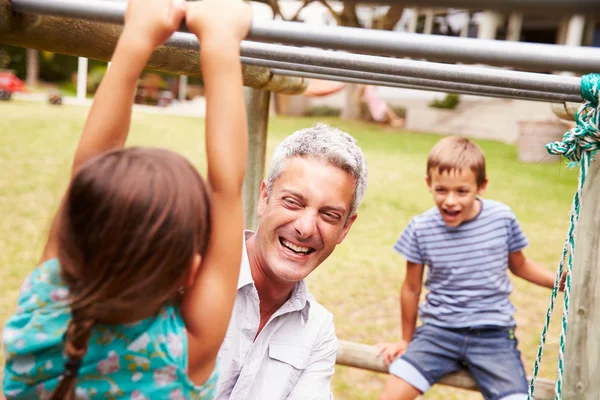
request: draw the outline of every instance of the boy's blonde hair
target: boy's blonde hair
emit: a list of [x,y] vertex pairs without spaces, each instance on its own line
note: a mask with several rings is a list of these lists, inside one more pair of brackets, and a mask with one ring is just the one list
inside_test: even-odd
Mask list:
[[431,171],[435,169],[441,174],[445,172],[460,171],[466,169],[470,169],[475,174],[477,186],[480,187],[486,182],[485,157],[480,147],[474,143],[465,138],[454,136],[450,136],[442,139],[432,148],[428,156],[427,165],[427,178],[431,181]]

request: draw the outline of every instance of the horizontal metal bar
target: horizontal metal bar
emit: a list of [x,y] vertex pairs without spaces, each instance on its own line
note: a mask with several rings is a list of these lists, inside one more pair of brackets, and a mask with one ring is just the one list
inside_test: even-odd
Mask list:
[[[471,66],[435,63],[337,52],[311,48],[303,48],[245,41],[241,45],[242,55],[247,58],[317,66],[338,69],[442,81],[508,88],[522,90],[537,91],[580,97],[580,79],[575,77],[541,74]],[[87,0],[83,3],[78,0],[12,0],[22,6],[27,3],[31,9],[35,9],[34,4],[80,4],[81,8],[95,10],[98,6],[88,7],[91,3],[99,3],[124,6],[125,3],[94,0]],[[167,43],[172,46],[193,49],[199,48],[196,36],[188,33],[176,32]]]
[[[384,80],[377,80],[337,75],[331,75],[274,68],[271,68],[272,73],[276,75],[291,76],[306,78],[310,78],[334,81],[352,83],[399,88],[406,89],[453,93],[487,97],[506,98],[524,100],[562,104],[564,100],[555,97],[555,94],[540,92],[521,91],[521,93],[500,90],[503,88],[494,88],[479,86],[477,90],[469,90],[463,87],[458,86],[451,88],[443,88],[432,86],[428,86],[404,84],[400,84]],[[484,90],[486,88],[491,90]]]
[[[242,42],[242,54],[247,57],[301,64],[384,74],[456,82],[513,88],[518,89],[568,94],[580,97],[580,79],[575,77],[515,71],[501,69],[437,63],[337,52],[311,48],[302,48],[253,42]],[[179,33],[175,35],[185,35]]]
[[550,71],[569,71],[586,73],[600,72],[600,48],[567,46],[510,41],[488,40],[437,35],[430,35],[334,26],[320,26],[316,28],[308,24],[279,21],[254,21],[249,39],[257,41],[343,50],[375,55],[385,55],[401,57],[422,58],[438,61],[481,64]]
[[[589,73],[600,72],[600,49],[596,48],[473,39],[434,35],[425,35],[355,28],[321,26],[317,28],[306,24],[281,21],[254,22],[249,36],[249,40],[272,42],[362,52],[370,54],[387,55],[403,57],[426,58],[448,62],[478,63],[512,67]],[[53,15],[90,20],[101,22],[122,24],[126,3],[122,1],[92,0],[12,0],[14,11]],[[600,2],[593,0],[598,8]]]

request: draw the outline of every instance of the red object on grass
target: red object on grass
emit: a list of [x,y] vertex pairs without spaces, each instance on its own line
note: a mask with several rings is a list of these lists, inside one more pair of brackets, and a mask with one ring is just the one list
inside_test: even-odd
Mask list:
[[10,93],[19,92],[25,92],[25,85],[13,72],[9,71],[0,71],[0,90],[6,91]]

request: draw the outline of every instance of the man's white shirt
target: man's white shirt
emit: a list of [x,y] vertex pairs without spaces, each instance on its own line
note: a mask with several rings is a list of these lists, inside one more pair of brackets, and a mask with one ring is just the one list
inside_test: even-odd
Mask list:
[[232,316],[225,339],[221,347],[218,358],[220,373],[217,400],[281,400],[285,399],[320,400],[329,400],[331,396],[330,384],[336,360],[337,342],[332,315],[309,294],[305,282],[301,281],[296,284],[288,301],[276,311],[255,340],[260,321],[259,299],[252,277],[245,242],[253,233],[247,230],[244,234],[244,242],[237,296]]

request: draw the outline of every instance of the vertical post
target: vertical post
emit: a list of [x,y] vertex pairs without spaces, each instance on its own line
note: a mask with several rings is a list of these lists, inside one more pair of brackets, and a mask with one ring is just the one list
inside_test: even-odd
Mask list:
[[592,161],[582,192],[580,218],[575,232],[576,238],[576,247],[573,264],[573,272],[571,285],[567,335],[565,350],[564,399],[571,400],[579,400],[598,399],[600,395],[600,322],[600,174],[600,161]]
[[255,229],[258,221],[257,212],[257,208],[261,185],[264,174],[268,123],[270,96],[270,92],[268,91],[245,87],[245,101],[247,114],[249,142],[248,147],[247,170],[243,187],[244,207],[245,229]]
[[501,14],[493,11],[487,10],[482,13],[481,18],[479,24],[478,34],[478,38],[481,39],[495,40],[497,35],[498,26],[502,23],[503,18]]
[[78,59],[77,92],[77,100],[80,102],[84,102],[86,98],[87,92],[87,84],[88,62],[88,58],[79,57]]
[[27,49],[26,56],[27,54],[27,75],[26,77],[27,85],[31,87],[37,86],[39,79],[39,51],[34,49]]
[[179,85],[178,92],[178,100],[182,102],[186,100],[187,93],[188,77],[187,75],[180,75]]
[[408,21],[407,31],[410,33],[416,33],[417,29],[419,14],[419,8],[415,7],[411,9],[412,13],[410,16],[409,23]]
[[466,12],[467,16],[467,17],[465,25],[461,28],[460,33],[460,37],[468,37],[469,35],[469,31],[471,23],[472,18],[470,10]]
[[425,17],[424,32],[422,33],[426,34],[431,35],[433,31],[434,19],[434,10],[431,8],[429,8],[425,10]]
[[569,21],[567,30],[566,39],[566,45],[573,46],[581,46],[582,42],[585,24],[585,15],[576,14],[571,17]]
[[[566,35],[565,44],[569,46],[581,46],[583,38],[585,25],[585,15],[576,14],[571,17],[568,23]],[[566,72],[561,72],[561,75],[572,76],[576,75],[572,72],[564,71]]]
[[522,27],[523,21],[523,13],[515,12],[510,14],[508,22],[506,40],[511,41],[520,41]]

